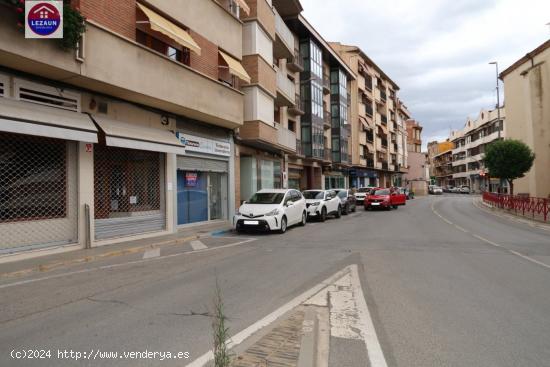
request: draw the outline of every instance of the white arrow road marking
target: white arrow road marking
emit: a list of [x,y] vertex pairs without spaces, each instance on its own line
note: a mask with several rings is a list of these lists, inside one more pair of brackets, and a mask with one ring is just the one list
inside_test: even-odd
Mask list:
[[[269,325],[294,308],[302,304],[325,307],[330,306],[331,336],[364,340],[369,360],[369,367],[388,367],[377,336],[362,290],[356,264],[347,267],[303,293],[270,314],[233,336],[228,343],[229,348],[236,346],[261,329]],[[209,351],[186,366],[189,367],[201,367],[213,359],[213,352]]]
[[208,248],[205,244],[198,240],[193,240],[195,241],[191,241],[190,244],[194,251],[207,249]]

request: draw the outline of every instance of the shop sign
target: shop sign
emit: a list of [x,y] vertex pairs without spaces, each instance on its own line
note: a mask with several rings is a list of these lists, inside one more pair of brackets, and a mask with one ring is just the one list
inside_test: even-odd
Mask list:
[[178,132],[176,135],[181,144],[186,147],[186,151],[196,152],[209,154],[230,157],[230,143],[224,142],[191,135]]
[[63,1],[33,1],[25,1],[25,38],[63,38]]
[[196,187],[198,178],[198,173],[196,172],[186,172],[185,175],[185,186],[188,187]]

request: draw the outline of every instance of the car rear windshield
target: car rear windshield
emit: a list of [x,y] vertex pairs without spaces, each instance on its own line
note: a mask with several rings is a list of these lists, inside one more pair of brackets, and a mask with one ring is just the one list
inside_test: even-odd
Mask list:
[[284,193],[257,193],[252,196],[252,198],[246,203],[253,204],[277,204],[281,203],[284,197]]
[[390,190],[388,189],[384,189],[382,190],[378,190],[374,191],[374,194],[372,195],[390,195]]
[[337,194],[339,198],[346,198],[347,196],[347,191],[345,190],[341,190],[337,192],[339,193]]
[[324,197],[324,191],[307,191],[303,192],[303,194],[304,198],[305,196],[305,199],[323,199]]

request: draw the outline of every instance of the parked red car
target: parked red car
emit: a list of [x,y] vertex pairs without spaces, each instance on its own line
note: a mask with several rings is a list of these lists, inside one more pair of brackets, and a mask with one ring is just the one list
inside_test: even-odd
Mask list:
[[406,191],[402,188],[396,187],[397,188],[390,189],[391,193],[392,200],[391,200],[394,205],[398,206],[402,205],[406,205],[407,197]]
[[398,191],[390,189],[377,188],[370,191],[368,195],[365,198],[364,202],[364,206],[365,210],[369,210],[378,208],[382,208],[387,210],[391,210],[392,208],[397,209],[399,205],[405,205],[406,201],[406,196]]

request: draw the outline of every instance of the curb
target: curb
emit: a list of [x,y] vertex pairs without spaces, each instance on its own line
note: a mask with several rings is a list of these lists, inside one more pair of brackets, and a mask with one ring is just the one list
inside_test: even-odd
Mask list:
[[230,228],[211,232],[204,234],[199,234],[168,240],[157,242],[151,244],[138,246],[125,249],[112,251],[96,255],[84,256],[80,258],[63,261],[46,263],[37,265],[30,268],[6,273],[0,273],[0,279],[14,278],[30,274],[34,272],[47,272],[62,267],[95,261],[108,258],[132,254],[146,251],[146,250],[155,248],[179,245],[190,241],[210,236],[219,236],[231,232]]
[[550,225],[546,224],[546,223],[524,217],[514,215],[501,210],[490,205],[485,203],[481,198],[474,198],[473,201],[474,206],[483,211],[490,213],[495,216],[513,221],[519,223],[523,224],[550,232]]

